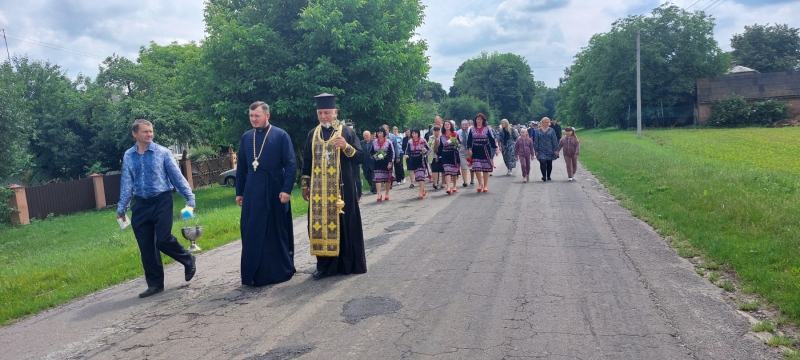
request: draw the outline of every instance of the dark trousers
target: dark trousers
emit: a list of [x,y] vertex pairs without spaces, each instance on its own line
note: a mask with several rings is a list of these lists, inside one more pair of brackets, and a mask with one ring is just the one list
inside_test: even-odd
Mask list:
[[393,164],[393,168],[396,180],[398,183],[404,180],[405,176],[403,164],[403,160],[401,159],[398,163],[397,161]]
[[541,172],[543,177],[548,180],[551,178],[552,168],[552,160],[539,160],[540,164],[540,170]]
[[164,286],[164,272],[160,253],[163,253],[185,266],[189,265],[192,260],[192,256],[178,241],[171,233],[173,217],[173,201],[172,192],[168,191],[150,198],[143,198],[135,197],[135,202],[132,207],[131,225],[139,247],[146,280],[148,287]]
[[376,193],[377,191],[375,184],[373,181],[374,171],[372,170],[363,170],[364,176],[370,186],[370,190],[372,193]]

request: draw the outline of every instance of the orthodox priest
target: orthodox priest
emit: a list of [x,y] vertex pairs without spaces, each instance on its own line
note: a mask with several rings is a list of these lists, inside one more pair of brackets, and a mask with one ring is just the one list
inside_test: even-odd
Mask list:
[[242,284],[246,286],[261,286],[283,282],[289,280],[295,272],[294,261],[294,240],[290,201],[290,196],[296,174],[295,154],[290,137],[284,130],[269,124],[270,113],[268,104],[260,101],[250,105],[249,110],[250,121],[253,128],[243,134],[239,147],[236,177],[236,203],[242,207],[240,225],[242,242],[241,271]]
[[335,96],[330,94],[316,95],[317,116],[320,124],[308,133],[303,155],[302,181],[302,190],[304,199],[309,202],[308,230],[312,255],[317,256],[317,269],[313,275],[314,280],[338,274],[348,275],[366,273],[367,269],[362,225],[353,168],[362,163],[364,155],[354,130],[340,123],[335,103]]

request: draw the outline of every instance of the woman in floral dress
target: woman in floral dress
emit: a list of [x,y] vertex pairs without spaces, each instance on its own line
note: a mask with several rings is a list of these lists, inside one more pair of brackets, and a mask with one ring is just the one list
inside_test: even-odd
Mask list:
[[393,178],[392,173],[392,166],[395,159],[392,142],[387,139],[386,131],[382,126],[376,130],[376,140],[374,141],[370,150],[370,155],[375,161],[373,180],[377,188],[378,196],[377,201],[383,201],[383,195],[381,189],[383,184],[386,184],[385,196],[385,200],[389,201],[389,196],[391,184]]
[[427,163],[425,155],[432,151],[426,141],[420,137],[420,130],[415,128],[411,130],[411,134],[410,139],[407,143],[405,151],[406,164],[410,174],[413,174],[414,180],[418,185],[418,190],[419,192],[418,199],[422,200],[426,194],[426,191],[424,187],[427,173]]
[[489,176],[493,170],[493,164],[492,160],[494,152],[492,149],[497,147],[496,141],[491,130],[486,121],[485,115],[481,113],[476,115],[474,126],[470,130],[467,142],[467,147],[472,158],[472,171],[477,174],[478,182],[478,187],[477,192],[488,192],[488,186]]
[[444,181],[446,188],[447,195],[457,192],[457,179],[460,172],[460,157],[458,153],[458,137],[455,131],[455,125],[454,121],[450,120],[443,123],[443,130],[440,139],[437,154],[444,170]]

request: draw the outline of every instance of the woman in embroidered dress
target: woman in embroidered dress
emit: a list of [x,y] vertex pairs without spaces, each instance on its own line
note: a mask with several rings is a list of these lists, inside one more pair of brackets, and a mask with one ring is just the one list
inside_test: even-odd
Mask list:
[[431,151],[431,150],[426,141],[420,137],[420,130],[416,128],[411,130],[411,135],[405,150],[405,156],[407,167],[409,171],[409,176],[413,174],[414,180],[418,185],[419,194],[417,199],[422,200],[426,194],[424,186],[427,173],[427,163],[425,155]]
[[441,138],[441,127],[435,124],[432,129],[432,134],[429,138],[428,143],[434,149],[429,156],[430,161],[430,165],[431,179],[433,184],[432,186],[435,191],[441,186],[440,183],[443,178],[442,174],[444,171],[443,167],[438,155],[437,151]]
[[[385,200],[389,201],[389,195],[392,179],[392,166],[395,159],[392,142],[387,139],[386,131],[382,126],[376,130],[376,141],[374,141],[370,150],[370,155],[375,161],[373,180],[376,186],[379,197],[377,199],[379,202],[383,200],[383,194],[381,194],[382,185],[386,183]],[[382,154],[377,154],[382,151]]]
[[550,118],[544,117],[540,123],[540,128],[535,132],[534,147],[534,155],[540,163],[540,170],[542,174],[542,181],[551,181],[552,165],[552,161],[558,158],[559,153],[558,148],[559,142],[557,138],[556,131],[550,127]]
[[475,117],[474,127],[470,129],[467,143],[467,147],[472,158],[472,171],[476,173],[478,180],[478,185],[477,192],[488,192],[488,186],[489,176],[493,170],[493,165],[492,161],[493,153],[492,149],[497,147],[496,141],[490,128],[486,122],[486,118],[484,114],[480,113]]
[[454,130],[455,126],[455,122],[450,120],[443,123],[443,129],[438,146],[437,153],[439,160],[443,167],[444,173],[444,181],[446,188],[447,195],[457,192],[457,179],[460,172],[460,157],[458,153],[458,137]]
[[509,176],[513,175],[513,170],[516,165],[516,161],[515,148],[516,142],[519,137],[517,130],[510,126],[508,119],[502,119],[501,124],[501,128],[499,132],[500,147],[502,151],[504,161],[507,168],[507,175]]

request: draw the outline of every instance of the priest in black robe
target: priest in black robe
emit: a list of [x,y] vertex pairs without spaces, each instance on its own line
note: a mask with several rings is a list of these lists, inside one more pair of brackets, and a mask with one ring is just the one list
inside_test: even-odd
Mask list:
[[269,124],[269,106],[263,102],[255,102],[250,107],[250,121],[253,129],[244,133],[239,146],[236,179],[236,203],[242,207],[240,225],[242,242],[241,271],[242,284],[248,286],[261,286],[288,281],[296,271],[294,265],[294,239],[290,197],[296,175],[296,165],[295,154],[290,137],[284,130]]
[[352,169],[362,163],[364,154],[354,130],[338,122],[334,95],[323,94],[316,96],[317,116],[320,124],[309,132],[303,154],[302,183],[304,199],[309,202],[309,237],[312,256],[317,256],[317,268],[313,275],[314,279],[340,274],[346,275],[366,273],[367,269],[362,225],[358,199],[357,183]]

